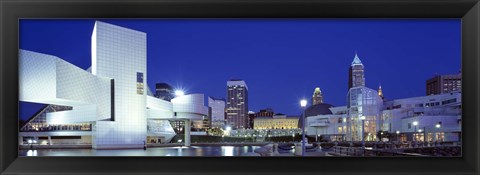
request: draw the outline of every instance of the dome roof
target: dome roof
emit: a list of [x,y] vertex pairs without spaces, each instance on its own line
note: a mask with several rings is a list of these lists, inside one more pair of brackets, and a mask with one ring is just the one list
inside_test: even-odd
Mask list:
[[[329,108],[334,107],[333,105],[325,103],[321,103],[319,104],[313,105],[309,107],[305,110],[305,119],[311,116],[324,115],[333,114]],[[299,128],[302,128],[303,124],[303,120],[301,118],[298,123]]]
[[306,117],[313,116],[321,115],[332,114],[332,113],[329,108],[333,107],[333,105],[325,103],[321,103],[319,104],[313,105],[307,108],[305,112],[305,115]]

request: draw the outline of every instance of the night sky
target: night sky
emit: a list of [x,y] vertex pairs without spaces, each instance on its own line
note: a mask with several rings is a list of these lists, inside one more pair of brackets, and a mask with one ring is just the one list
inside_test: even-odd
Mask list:
[[[147,33],[147,82],[153,93],[157,82],[166,82],[177,88],[183,88],[187,93],[199,93],[219,98],[226,98],[226,81],[233,78],[244,79],[249,87],[249,110],[256,111],[270,106],[277,113],[296,115],[300,113],[299,101],[303,98],[309,98],[309,103],[315,87],[321,87],[325,102],[337,106],[345,105],[348,88],[348,70],[356,51],[365,67],[366,86],[375,89],[381,84],[386,99],[406,98],[425,95],[425,81],[437,74],[449,74],[458,73],[461,67],[461,19],[426,19],[422,20],[392,19],[294,19],[169,19],[167,20],[101,20],[101,21]],[[57,56],[85,70],[91,66],[91,36],[95,20],[20,20],[20,49],[28,50]],[[39,105],[20,103],[20,114],[22,119],[28,118],[39,109]]]

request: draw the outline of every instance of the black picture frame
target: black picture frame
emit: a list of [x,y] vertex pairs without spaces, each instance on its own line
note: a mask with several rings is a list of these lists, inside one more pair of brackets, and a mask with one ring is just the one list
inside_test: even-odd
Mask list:
[[[480,22],[480,0],[307,0],[158,0],[154,1],[148,0],[139,1],[131,0],[123,1],[99,0],[15,0],[0,0],[0,38],[1,42],[0,81],[0,174],[301,174],[474,174],[479,174],[480,123],[479,114]],[[220,157],[216,158],[196,157],[26,157],[18,157],[18,26],[20,18],[462,18],[462,106],[463,110],[462,129],[462,158],[410,157],[387,158],[377,157],[358,157],[354,158],[336,157],[279,157]]]

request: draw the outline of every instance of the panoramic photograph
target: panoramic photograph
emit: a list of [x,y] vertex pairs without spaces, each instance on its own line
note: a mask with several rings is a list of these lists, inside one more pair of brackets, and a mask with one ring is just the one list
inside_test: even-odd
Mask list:
[[18,134],[19,156],[161,156],[213,157],[230,156],[287,157],[462,157],[462,124],[461,19],[19,19],[19,98]]

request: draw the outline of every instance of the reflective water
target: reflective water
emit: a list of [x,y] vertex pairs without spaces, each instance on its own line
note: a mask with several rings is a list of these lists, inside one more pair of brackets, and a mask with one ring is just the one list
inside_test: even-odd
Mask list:
[[256,149],[261,147],[259,146],[199,146],[183,147],[177,146],[179,147],[162,147],[148,148],[147,150],[139,149],[106,150],[84,149],[48,149],[26,150],[19,150],[19,156],[241,156],[245,153],[252,152]]

